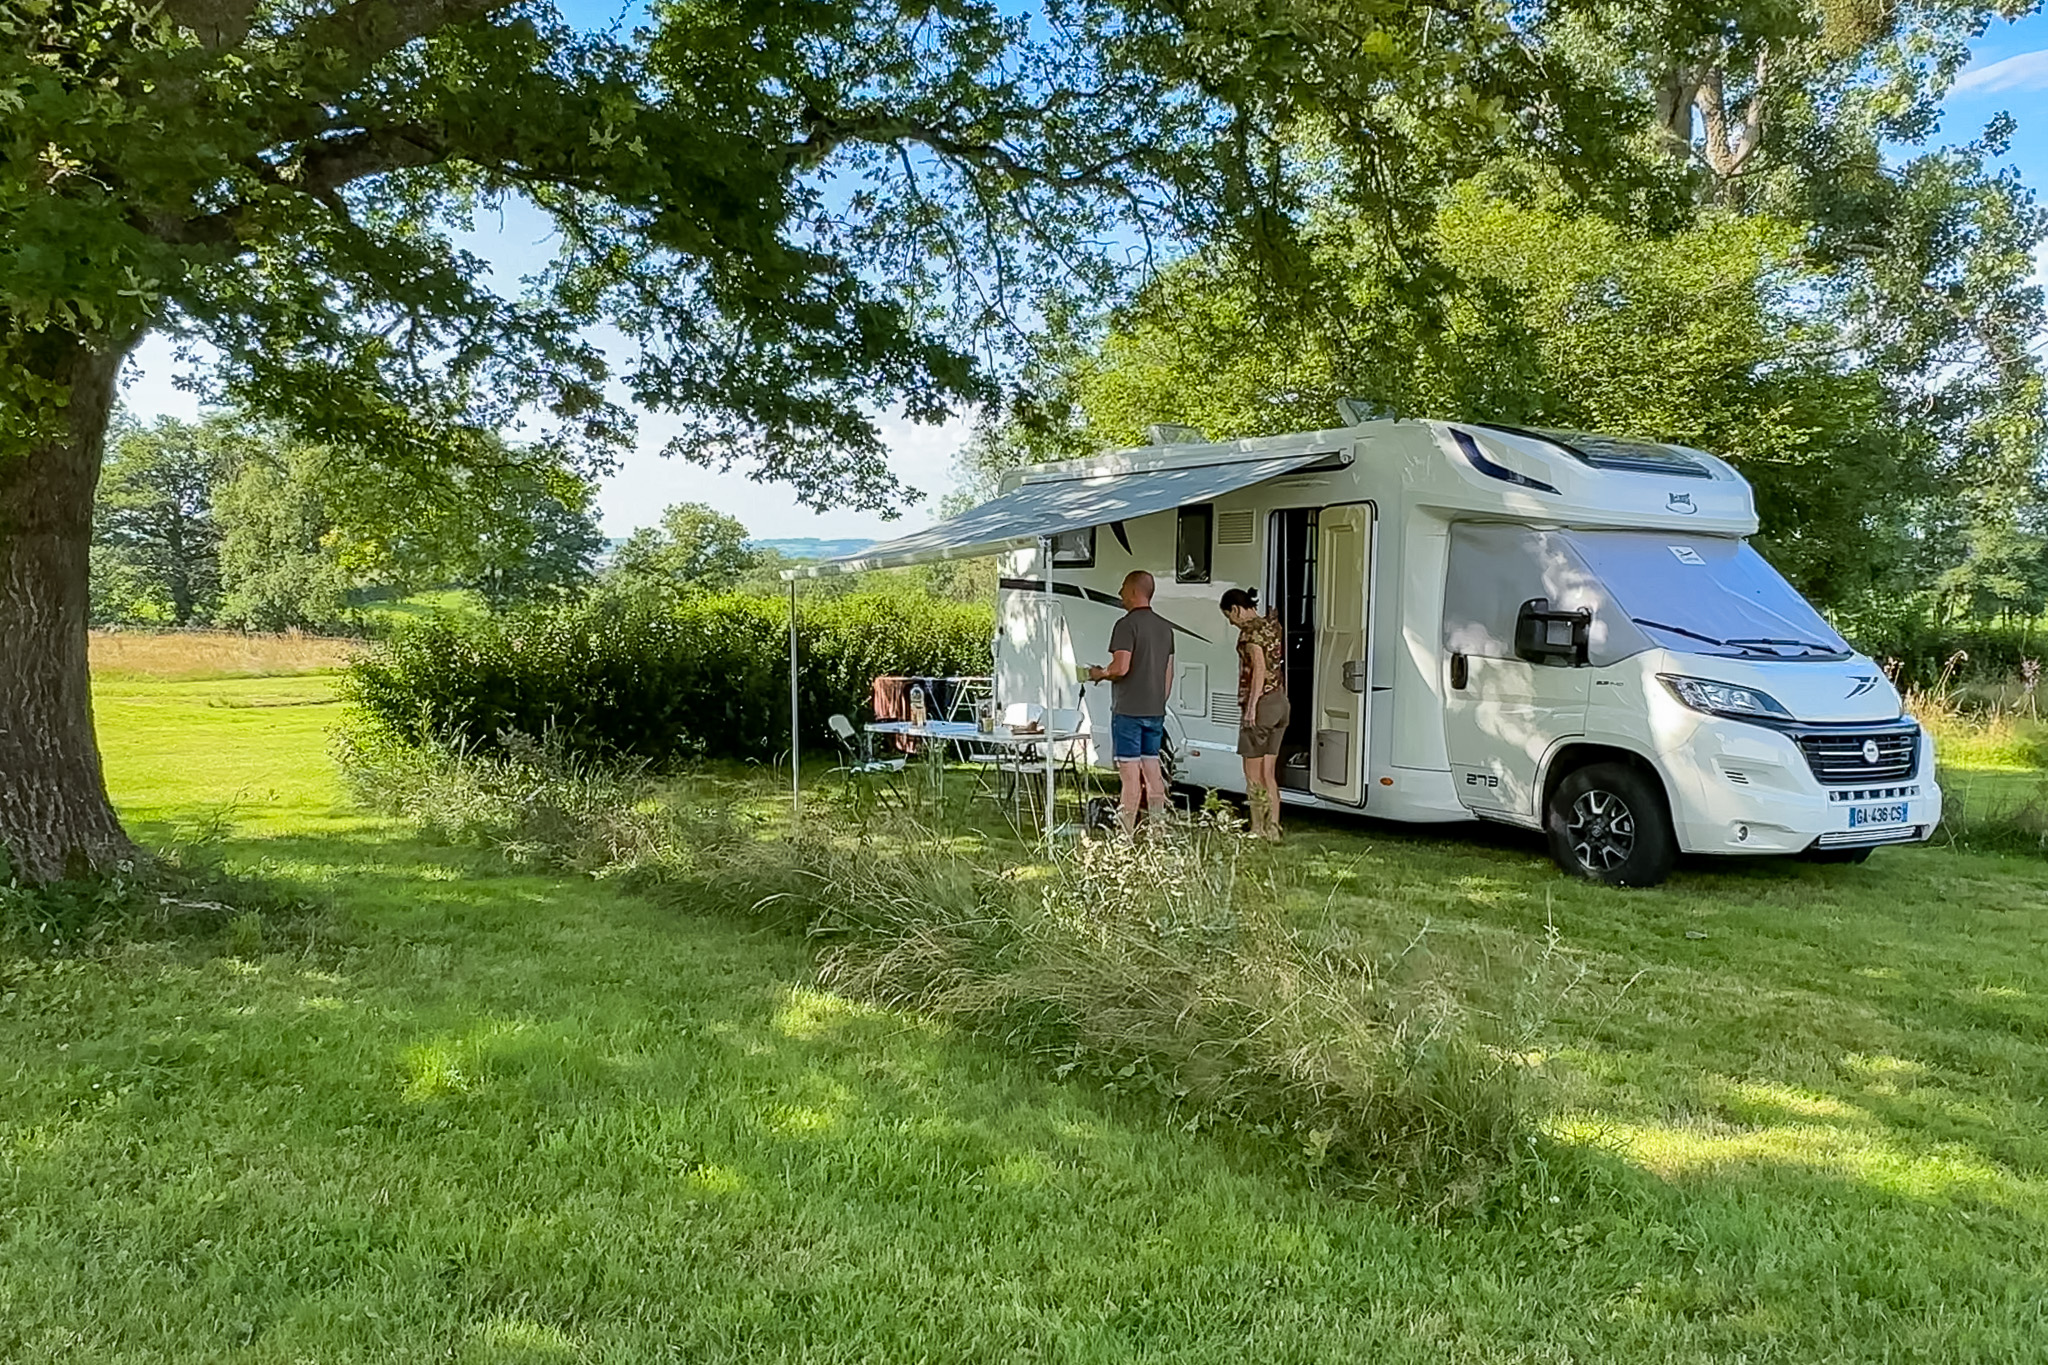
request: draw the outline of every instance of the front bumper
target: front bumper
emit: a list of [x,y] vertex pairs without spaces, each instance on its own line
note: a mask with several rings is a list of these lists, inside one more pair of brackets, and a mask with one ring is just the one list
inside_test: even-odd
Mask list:
[[[1916,760],[1910,773],[1855,783],[1821,783],[1793,735],[1773,728],[1720,718],[1703,718],[1687,739],[1658,755],[1673,802],[1673,820],[1681,848],[1689,852],[1727,854],[1792,854],[1812,848],[1857,848],[1930,839],[1942,816],[1942,795],[1936,782],[1933,743],[1923,730],[1918,735]],[[1903,806],[1904,818],[1868,824],[1870,815],[1896,816]]]

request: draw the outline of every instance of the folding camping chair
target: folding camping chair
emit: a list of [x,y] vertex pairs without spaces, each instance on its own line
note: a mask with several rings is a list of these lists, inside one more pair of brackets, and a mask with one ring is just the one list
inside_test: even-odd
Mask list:
[[845,776],[851,789],[857,792],[872,791],[881,803],[893,803],[898,809],[908,811],[908,806],[899,784],[908,762],[905,757],[879,758],[874,756],[871,733],[857,729],[843,713],[828,717],[828,726],[840,744],[845,762],[836,770]]
[[[1009,808],[1011,825],[1022,830],[1023,805],[1029,800],[1034,815],[1037,809],[1031,778],[1035,775],[1042,780],[1043,768],[1042,758],[1033,757],[1036,748],[1012,744],[991,744],[984,747],[971,747],[964,760],[977,772],[976,796]],[[1046,709],[1038,703],[1012,702],[1003,707],[996,723],[1003,729],[1013,731],[1041,723]]]

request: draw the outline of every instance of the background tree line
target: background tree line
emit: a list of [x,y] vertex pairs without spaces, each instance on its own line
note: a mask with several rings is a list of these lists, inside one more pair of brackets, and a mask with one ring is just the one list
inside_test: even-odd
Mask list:
[[99,624],[210,626],[257,631],[350,629],[364,604],[429,588],[468,588],[493,608],[572,595],[588,585],[604,542],[595,519],[592,485],[540,452],[495,442],[496,463],[485,476],[470,464],[388,484],[351,477],[346,456],[253,418],[218,414],[194,423],[165,418],[146,425],[123,421],[110,439],[95,515],[90,584],[93,621]]
[[[216,414],[194,423],[165,418],[146,425],[124,420],[112,436],[96,508],[90,583],[93,622],[98,625],[344,633],[365,629],[378,609],[429,592],[461,591],[489,612],[596,597],[673,604],[703,594],[782,595],[781,571],[799,560],[754,544],[742,522],[701,503],[676,504],[607,553],[589,483],[538,452],[501,447],[498,467],[482,478],[472,468],[390,487],[351,476],[333,451],[251,418]],[[994,594],[993,566],[965,564],[922,567],[866,577],[803,579],[799,590],[807,599],[838,598],[859,590],[988,603]]]

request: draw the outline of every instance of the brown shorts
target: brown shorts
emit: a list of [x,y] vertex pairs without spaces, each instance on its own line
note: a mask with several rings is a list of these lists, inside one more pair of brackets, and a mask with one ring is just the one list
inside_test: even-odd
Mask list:
[[1238,753],[1241,758],[1278,757],[1282,744],[1291,716],[1291,707],[1285,691],[1276,690],[1263,694],[1239,730]]

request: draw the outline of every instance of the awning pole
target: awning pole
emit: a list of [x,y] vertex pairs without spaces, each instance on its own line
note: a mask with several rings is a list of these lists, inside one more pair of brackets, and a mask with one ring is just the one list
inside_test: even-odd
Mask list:
[[801,817],[800,766],[799,675],[797,622],[797,582],[792,578],[789,582],[790,621],[789,626],[790,733],[791,743],[792,811],[793,822]]
[[1044,716],[1045,802],[1043,817],[1043,833],[1049,847],[1052,841],[1056,793],[1053,745],[1054,723],[1054,654],[1056,635],[1053,624],[1054,590],[1053,542],[1051,537],[1042,535],[1039,544],[1045,587],[1044,599],[1046,620],[1044,653],[1045,661],[1045,712]]

